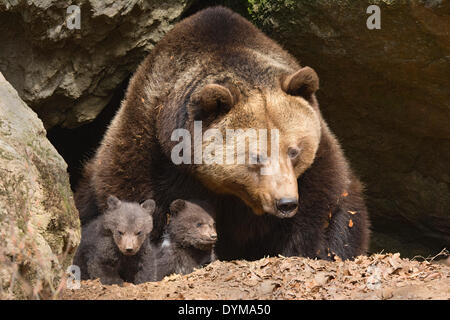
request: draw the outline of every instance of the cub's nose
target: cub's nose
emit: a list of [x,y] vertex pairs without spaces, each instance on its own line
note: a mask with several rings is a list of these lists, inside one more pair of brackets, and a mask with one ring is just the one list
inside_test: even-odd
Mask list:
[[216,240],[217,238],[217,234],[213,234],[211,236],[210,234],[210,238],[213,240]]
[[281,198],[276,202],[276,206],[277,208],[281,213],[286,215],[293,212],[293,211],[297,209],[298,205],[298,200],[295,198]]
[[132,253],[133,251],[133,249],[131,248],[127,248],[126,251],[128,253]]

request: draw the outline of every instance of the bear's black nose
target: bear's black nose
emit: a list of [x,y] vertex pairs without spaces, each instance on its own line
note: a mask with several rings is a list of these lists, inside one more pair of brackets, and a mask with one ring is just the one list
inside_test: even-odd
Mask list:
[[288,214],[297,209],[298,205],[298,200],[294,198],[282,198],[276,202],[277,209],[282,213],[284,214]]
[[131,248],[127,248],[126,251],[128,253],[132,253],[133,251],[133,249]]

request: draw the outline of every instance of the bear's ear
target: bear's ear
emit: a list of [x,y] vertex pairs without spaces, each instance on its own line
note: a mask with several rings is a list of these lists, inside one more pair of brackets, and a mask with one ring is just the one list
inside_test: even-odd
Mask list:
[[184,209],[186,206],[185,200],[179,199],[175,200],[170,204],[170,213],[173,215],[175,215]]
[[116,197],[112,195],[109,195],[107,199],[107,205],[109,210],[114,210],[118,208],[121,204],[121,201]]
[[281,79],[281,86],[282,90],[291,95],[298,96],[305,98],[306,100],[310,100],[311,96],[319,89],[319,79],[317,74],[312,68],[308,67],[304,67],[296,72]]
[[150,215],[153,215],[154,211],[155,211],[156,205],[155,201],[153,199],[149,199],[145,201],[141,204],[141,207],[145,209]]
[[194,98],[195,103],[200,107],[202,112],[209,114],[217,110],[223,110],[228,111],[235,104],[237,99],[232,93],[229,88],[218,84],[208,84],[204,86]]

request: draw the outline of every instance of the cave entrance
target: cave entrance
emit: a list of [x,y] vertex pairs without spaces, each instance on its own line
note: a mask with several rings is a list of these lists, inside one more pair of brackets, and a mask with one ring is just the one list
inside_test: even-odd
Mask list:
[[66,128],[58,126],[52,128],[47,131],[47,137],[67,163],[71,187],[74,191],[81,177],[83,164],[93,156],[102,139],[105,132],[109,124],[119,108],[124,96],[131,76],[128,76],[114,91],[112,98],[107,105],[96,118],[94,121],[75,128]]

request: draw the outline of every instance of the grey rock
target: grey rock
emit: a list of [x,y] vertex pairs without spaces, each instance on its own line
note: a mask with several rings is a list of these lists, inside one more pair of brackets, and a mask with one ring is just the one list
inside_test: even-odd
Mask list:
[[74,252],[80,241],[80,225],[77,211],[75,207],[66,170],[67,166],[62,158],[46,138],[46,131],[37,116],[20,98],[15,90],[0,73],[0,277],[0,298],[27,298],[48,297],[55,294],[66,269],[71,263]]
[[[159,0],[155,1],[129,0],[109,0],[105,1],[85,0],[52,0],[17,1],[0,1],[0,41],[2,45],[0,52],[0,71],[19,93],[20,97],[39,115],[47,129],[57,125],[65,127],[75,127],[93,120],[108,103],[115,88],[135,70],[137,65],[178,19],[191,1],[185,0]],[[80,29],[69,29],[66,22],[68,16],[67,9],[70,5],[79,5],[81,21]]]

